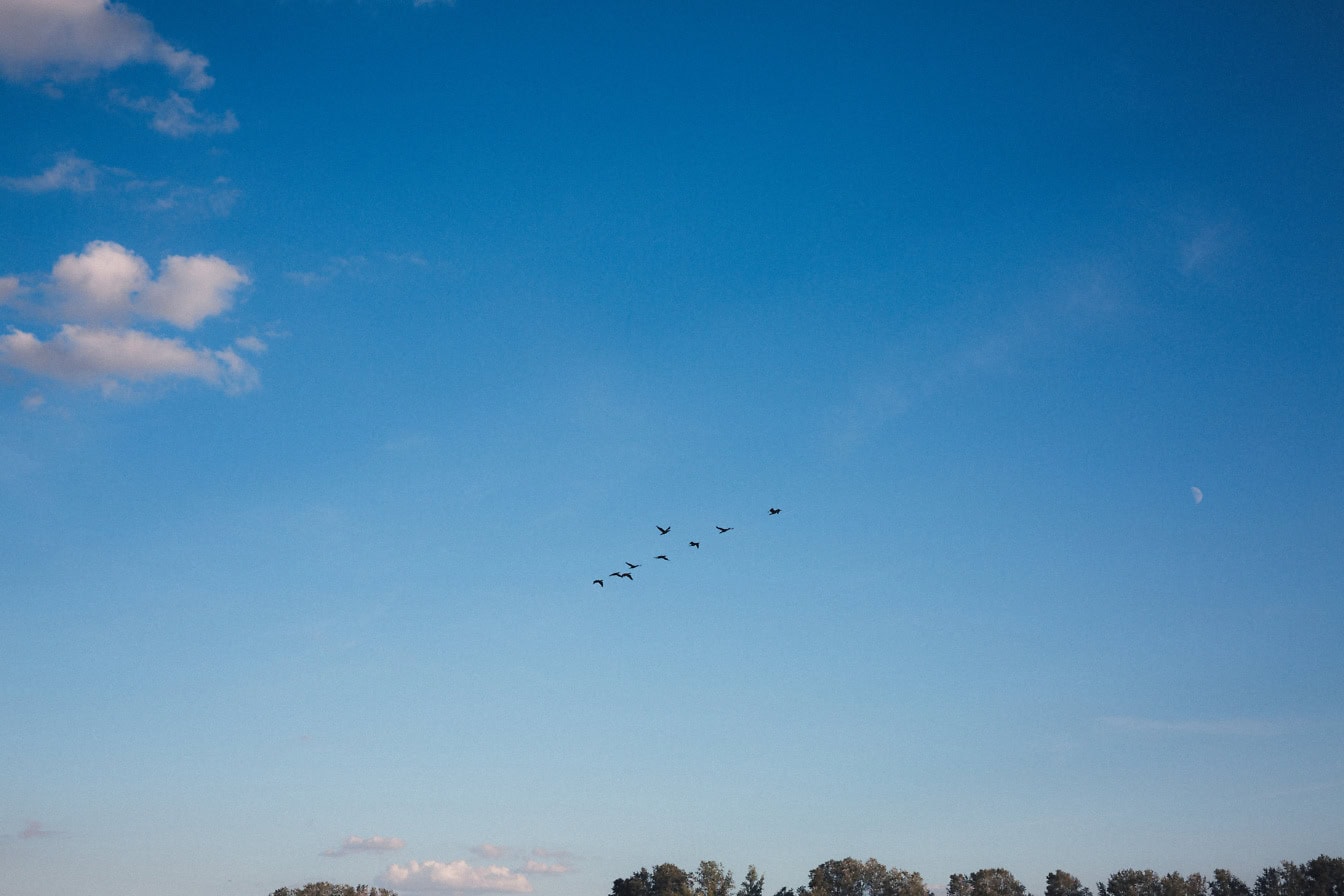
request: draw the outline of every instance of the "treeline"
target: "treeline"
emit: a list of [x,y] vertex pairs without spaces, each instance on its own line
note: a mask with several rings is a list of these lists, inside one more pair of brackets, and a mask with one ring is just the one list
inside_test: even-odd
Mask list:
[[398,896],[395,892],[384,888],[372,887],[368,885],[354,885],[338,884],[323,881],[309,883],[299,888],[282,887],[272,892],[269,896]]
[[[1211,877],[1130,869],[1115,872],[1105,881],[1096,883],[1095,896],[1344,896],[1344,858],[1322,855],[1303,864],[1286,861],[1266,869],[1249,885],[1226,869],[1216,869]],[[752,865],[740,882],[717,861],[702,861],[693,872],[667,862],[614,881],[609,896],[766,896],[765,879]],[[811,870],[807,884],[796,888],[782,887],[771,896],[934,896],[920,873],[887,867],[873,858],[865,862],[847,858],[827,861]],[[947,896],[1030,896],[1025,885],[1005,868],[987,868],[964,874],[952,874],[947,883]],[[1093,890],[1065,870],[1056,870],[1046,876],[1044,896],[1094,896]]]

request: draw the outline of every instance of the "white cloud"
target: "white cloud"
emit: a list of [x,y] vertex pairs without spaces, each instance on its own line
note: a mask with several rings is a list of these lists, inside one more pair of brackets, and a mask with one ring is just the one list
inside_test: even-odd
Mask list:
[[404,848],[405,844],[404,840],[400,838],[376,835],[365,838],[354,836],[347,837],[339,847],[323,851],[321,855],[329,857],[341,857],[359,853],[396,851]]
[[67,323],[50,339],[43,341],[32,333],[12,327],[0,340],[0,362],[29,373],[79,385],[141,383],[167,378],[195,379],[234,393],[253,389],[259,381],[255,369],[231,350],[215,351],[187,346],[181,339],[161,337],[133,329],[87,327]]
[[197,110],[193,101],[173,91],[163,100],[150,97],[132,97],[122,90],[109,91],[109,98],[121,107],[150,116],[150,126],[156,131],[172,137],[184,137],[201,134],[232,133],[240,125],[231,109],[220,115],[207,113]]
[[232,309],[236,290],[251,281],[242,271],[217,256],[168,256],[161,261],[158,279],[152,278],[149,266],[138,254],[112,241],[92,241],[79,253],[64,254],[53,267],[46,291],[57,299],[57,309],[65,319],[84,323],[124,321],[134,316],[168,322],[182,329],[194,329],[205,319]]
[[168,321],[183,329],[194,329],[205,318],[217,315],[232,308],[234,291],[250,281],[241,271],[217,256],[168,256],[162,261],[158,279],[145,286],[135,310],[141,315]]
[[90,161],[71,154],[66,154],[58,157],[55,163],[48,169],[38,174],[26,177],[0,177],[0,186],[20,192],[39,193],[63,190],[80,193],[86,193],[94,190],[101,170]]
[[235,339],[234,345],[241,350],[254,354],[260,354],[266,352],[268,348],[267,344],[261,339],[255,336],[246,336]]
[[487,859],[497,859],[503,857],[509,852],[508,848],[500,845],[486,842],[470,848],[470,852]]
[[50,277],[30,291],[41,301],[16,298],[24,288],[18,277],[0,277],[0,304],[43,321],[62,321],[49,338],[13,325],[0,339],[0,364],[38,376],[80,386],[99,385],[108,396],[127,392],[129,386],[167,379],[197,380],[232,393],[246,392],[259,384],[258,371],[234,349],[258,353],[266,347],[257,337],[245,337],[222,349],[189,345],[181,338],[160,335],[128,325],[134,318],[160,322],[185,330],[195,329],[202,321],[233,308],[235,292],[250,280],[240,270],[217,256],[167,256],[161,264],[157,280],[142,257],[111,241],[92,241],[80,252],[64,255],[54,264]]
[[522,870],[527,873],[532,874],[563,874],[571,872],[573,870],[571,866],[559,863],[547,863],[534,860],[528,860]]
[[132,309],[131,296],[145,287],[150,281],[150,268],[143,259],[116,243],[105,241],[94,241],[87,244],[80,254],[71,253],[61,256],[52,269],[51,283],[53,290],[63,297],[62,314],[84,321],[118,319],[130,316]]
[[52,80],[62,82],[85,80],[130,63],[161,65],[189,91],[210,87],[214,79],[206,73],[207,57],[173,46],[160,37],[147,19],[129,10],[125,5],[101,0],[0,0],[0,75],[15,81]]
[[528,893],[532,891],[531,884],[524,875],[501,866],[473,866],[462,860],[444,863],[430,860],[425,862],[411,862],[406,865],[391,865],[382,876],[383,882],[390,886],[406,889],[451,892],[491,892]]
[[21,407],[26,411],[34,412],[40,409],[45,403],[45,398],[42,394],[34,392],[24,397],[21,402]]

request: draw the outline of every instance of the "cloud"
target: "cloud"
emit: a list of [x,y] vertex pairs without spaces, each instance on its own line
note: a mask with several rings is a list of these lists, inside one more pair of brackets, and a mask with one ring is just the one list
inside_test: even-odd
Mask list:
[[342,857],[359,853],[396,851],[405,847],[405,841],[400,838],[375,835],[367,838],[352,836],[347,837],[339,847],[323,851],[320,855],[328,857]]
[[50,339],[43,341],[32,333],[13,327],[0,338],[0,362],[32,374],[78,385],[88,385],[103,382],[110,386],[125,382],[142,383],[165,378],[196,379],[234,393],[246,391],[258,385],[258,376],[254,368],[231,350],[216,351],[187,346],[181,339],[157,336],[133,329],[86,327],[67,323]]
[[198,91],[213,85],[213,78],[205,72],[209,62],[204,56],[172,45],[159,36],[150,22],[122,4],[97,0],[3,0],[0,4],[0,74],[10,80],[71,82],[89,79],[132,62],[162,66],[187,90]]
[[153,278],[148,264],[139,255],[112,241],[92,241],[79,253],[67,253],[57,261],[43,290],[65,319],[84,323],[125,321],[133,317],[164,321],[183,329],[195,329],[203,320],[232,309],[236,291],[251,281],[242,271],[217,256],[167,256],[161,261],[158,279]]
[[508,854],[509,848],[497,844],[487,843],[483,843],[471,848],[470,852],[483,858],[490,859],[498,859]]
[[38,821],[30,821],[24,829],[18,835],[20,839],[43,839],[57,837],[61,836],[61,832],[47,829]]
[[531,874],[542,874],[555,875],[568,873],[573,870],[571,866],[559,863],[546,863],[534,860],[528,860],[525,864],[522,870],[526,873]]
[[255,388],[259,382],[257,370],[234,349],[258,353],[266,347],[257,337],[245,337],[222,350],[189,345],[180,337],[162,335],[130,325],[137,319],[192,331],[206,319],[222,314],[234,306],[235,292],[250,280],[237,268],[217,256],[166,256],[155,279],[148,264],[139,255],[111,241],[92,241],[80,252],[64,255],[54,264],[50,276],[31,290],[40,301],[19,300],[24,287],[18,277],[0,278],[0,304],[45,321],[59,320],[56,332],[47,337],[13,325],[0,338],[0,364],[31,374],[78,386],[100,385],[108,396],[123,392],[128,384],[141,384],[164,379],[197,380],[235,394]]
[[155,211],[183,210],[223,217],[229,214],[241,195],[241,191],[231,185],[226,177],[217,177],[208,187],[176,183],[167,179],[150,180],[139,177],[132,171],[98,164],[72,153],[58,155],[50,167],[36,174],[25,176],[0,176],[0,187],[11,191],[35,194],[61,191],[84,194],[96,192],[131,198],[139,208]]
[[41,193],[62,190],[79,193],[92,192],[95,188],[101,170],[90,161],[71,154],[59,156],[51,167],[41,173],[27,177],[0,177],[0,185],[11,190],[30,193]]
[[1227,736],[1268,736],[1277,733],[1277,727],[1265,721],[1253,719],[1220,719],[1208,720],[1200,719],[1166,720],[1124,716],[1109,716],[1098,719],[1104,726],[1121,731],[1137,733],[1210,735]]
[[382,882],[390,886],[404,889],[449,892],[489,892],[528,893],[532,891],[532,885],[524,875],[500,866],[473,866],[462,860],[444,863],[430,860],[425,862],[411,862],[406,865],[391,865],[382,876]]
[[149,97],[132,97],[124,91],[117,89],[109,92],[109,98],[118,106],[150,116],[150,128],[166,135],[179,138],[200,134],[230,133],[238,129],[239,122],[230,109],[221,115],[207,113],[197,110],[193,101],[173,91],[164,99]]
[[34,412],[40,409],[45,403],[45,398],[42,394],[34,392],[24,397],[21,402],[21,407],[26,411]]

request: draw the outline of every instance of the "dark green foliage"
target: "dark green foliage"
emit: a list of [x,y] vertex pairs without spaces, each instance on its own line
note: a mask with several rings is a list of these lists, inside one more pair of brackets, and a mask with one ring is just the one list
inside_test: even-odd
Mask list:
[[1027,896],[1026,889],[1008,870],[1000,868],[978,870],[969,875],[953,874],[949,880],[947,896]]
[[365,885],[350,885],[338,884],[323,881],[309,883],[298,889],[283,887],[272,892],[269,896],[397,896],[396,892],[382,888],[376,888]]
[[823,863],[810,871],[808,885],[798,889],[798,896],[927,896],[928,890],[919,874],[898,869],[889,869],[874,858],[862,863],[852,857]]
[[1161,882],[1156,873],[1150,870],[1125,869],[1112,874],[1107,881],[1097,885],[1098,896],[1162,896]]
[[1344,858],[1322,855],[1302,865],[1285,860],[1278,866],[1265,869],[1255,882],[1253,890],[1254,896],[1344,896]]
[[[1062,870],[1057,870],[1047,875],[1046,883],[1045,896],[1092,896],[1090,889],[1084,886],[1076,876]],[[1249,894],[1241,894],[1241,896],[1249,896]]]
[[1215,869],[1213,878],[1209,886],[1210,896],[1251,896],[1251,890],[1243,881],[1226,869]]
[[611,896],[695,896],[692,886],[691,876],[685,871],[674,864],[664,863],[656,866],[651,872],[647,869],[643,868],[628,877],[615,880],[612,887]]

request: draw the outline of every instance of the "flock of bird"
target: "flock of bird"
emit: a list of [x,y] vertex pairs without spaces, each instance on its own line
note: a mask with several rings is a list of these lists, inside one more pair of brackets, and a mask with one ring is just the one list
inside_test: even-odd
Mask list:
[[[633,582],[633,570],[640,568],[642,564],[625,561],[626,570],[619,570],[608,574],[605,578],[622,578]],[[660,536],[665,536],[671,533],[671,526],[654,525]],[[723,535],[734,530],[733,526],[725,527],[716,525],[717,534]],[[670,562],[670,558],[665,554],[656,554],[653,559]],[[605,588],[605,579],[600,577],[593,580],[593,584]],[[781,508],[772,507],[768,510],[770,516],[781,514]],[[699,541],[692,540],[687,543],[692,548],[698,549],[702,546]]]

